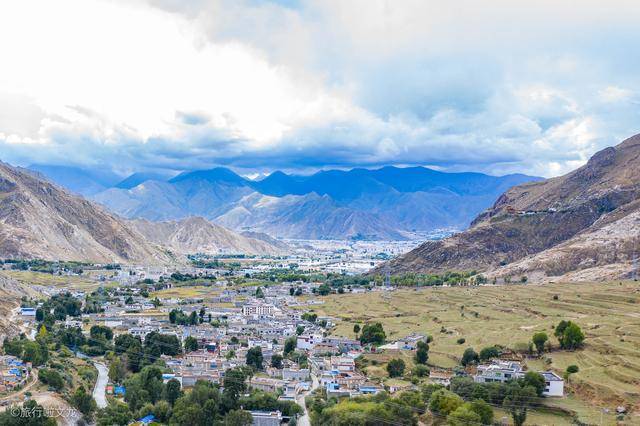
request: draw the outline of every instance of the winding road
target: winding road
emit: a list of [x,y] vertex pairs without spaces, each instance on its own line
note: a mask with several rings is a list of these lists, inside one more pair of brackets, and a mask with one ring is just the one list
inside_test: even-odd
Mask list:
[[99,362],[95,362],[94,365],[98,371],[98,376],[93,392],[93,397],[97,404],[98,408],[104,408],[108,405],[106,397],[106,386],[108,382],[108,370],[105,364]]

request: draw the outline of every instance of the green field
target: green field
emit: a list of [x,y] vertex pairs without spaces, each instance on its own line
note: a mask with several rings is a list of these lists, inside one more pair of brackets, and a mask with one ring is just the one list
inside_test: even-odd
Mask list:
[[[640,285],[636,282],[610,283],[561,284],[405,289],[390,292],[380,292],[352,295],[334,295],[323,298],[326,304],[313,306],[313,311],[339,319],[333,334],[354,337],[352,329],[354,324],[378,321],[383,324],[389,341],[414,332],[433,335],[434,341],[431,345],[429,364],[441,367],[454,367],[465,348],[473,347],[478,351],[484,347],[496,344],[511,348],[517,348],[527,344],[535,332],[544,331],[551,337],[552,351],[544,356],[551,361],[545,368],[542,360],[527,360],[528,366],[535,369],[549,368],[561,374],[569,364],[577,364],[581,371],[571,377],[571,383],[567,385],[570,396],[561,400],[555,400],[554,404],[578,413],[581,420],[596,423],[600,421],[600,408],[605,407],[614,410],[619,404],[640,412]],[[558,350],[552,329],[562,318],[579,323],[586,335],[586,343],[583,350],[572,352]],[[461,345],[456,342],[462,337],[467,341]]]
[[112,287],[118,284],[113,281],[100,281],[96,278],[85,275],[73,275],[69,276],[29,271],[2,271],[2,274],[26,285],[38,285],[48,287],[54,287],[75,289],[83,291],[92,291],[101,286],[108,287]]

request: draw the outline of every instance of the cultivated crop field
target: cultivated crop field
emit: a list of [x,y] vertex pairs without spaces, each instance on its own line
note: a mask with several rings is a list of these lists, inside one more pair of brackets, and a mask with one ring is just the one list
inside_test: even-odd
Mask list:
[[[380,321],[386,330],[388,340],[393,340],[414,332],[433,335],[434,340],[431,346],[429,364],[441,367],[455,366],[465,348],[472,347],[478,351],[485,346],[500,345],[511,348],[524,347],[536,331],[545,331],[550,337],[552,348],[542,359],[533,359],[526,361],[530,369],[551,369],[561,373],[571,364],[579,365],[580,372],[571,376],[571,383],[567,385],[572,395],[562,400],[556,400],[553,404],[578,412],[581,420],[596,423],[600,421],[600,408],[605,407],[612,411],[619,405],[631,406],[636,414],[640,411],[640,283],[633,282],[495,286],[404,289],[388,292],[335,295],[324,297],[325,304],[313,307],[318,314],[331,316],[339,320],[333,334],[354,337],[353,324]],[[573,352],[558,350],[558,342],[553,336],[553,328],[562,319],[574,321],[581,326],[586,335],[585,349]],[[466,339],[463,344],[456,343],[461,338]]]
[[85,291],[92,291],[101,286],[112,287],[118,284],[113,281],[101,281],[85,276],[72,275],[70,276],[28,271],[2,271],[2,274],[26,285],[38,285],[46,287],[55,287],[75,289]]

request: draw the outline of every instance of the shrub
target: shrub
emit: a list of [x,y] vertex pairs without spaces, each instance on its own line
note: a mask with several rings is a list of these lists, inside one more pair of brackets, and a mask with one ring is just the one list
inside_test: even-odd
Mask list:
[[473,348],[467,348],[464,352],[461,360],[461,364],[464,366],[475,364],[479,361],[479,357],[478,353],[473,350]]
[[404,374],[405,366],[406,368],[405,363],[402,359],[393,359],[388,362],[387,367],[387,371],[389,375],[389,377],[399,377],[403,375]]

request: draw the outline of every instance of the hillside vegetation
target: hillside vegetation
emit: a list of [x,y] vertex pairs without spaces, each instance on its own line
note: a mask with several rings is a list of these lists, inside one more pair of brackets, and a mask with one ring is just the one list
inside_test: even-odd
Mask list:
[[[527,361],[533,367],[554,369],[561,374],[570,364],[578,364],[580,372],[572,376],[569,388],[575,397],[561,403],[595,421],[594,415],[599,418],[598,410],[587,405],[613,408],[622,404],[640,409],[640,287],[637,282],[611,282],[604,284],[569,284],[527,285],[404,289],[386,293],[379,292],[351,295],[334,295],[323,298],[325,303],[314,308],[319,315],[328,315],[339,319],[333,334],[354,337],[353,328],[354,323],[382,322],[390,342],[413,332],[432,335],[429,363],[433,366],[449,368],[457,365],[465,348],[472,347],[478,351],[487,346],[498,345],[517,350],[526,348],[534,333],[542,330],[553,337],[553,327],[563,320],[571,320],[580,325],[586,334],[584,349],[573,352],[557,350],[558,343],[552,338],[553,348],[543,358]],[[456,343],[461,338],[466,339],[463,345]],[[545,359],[551,360],[546,366]]]

